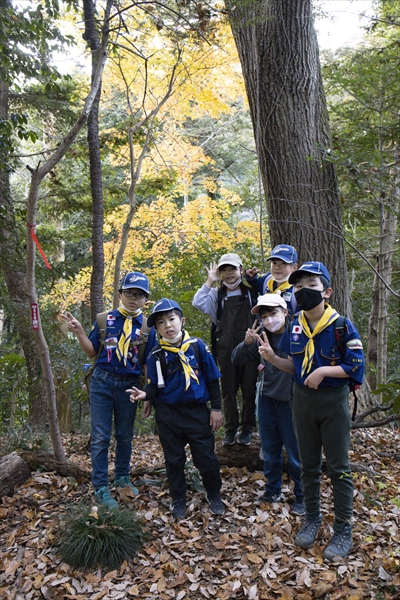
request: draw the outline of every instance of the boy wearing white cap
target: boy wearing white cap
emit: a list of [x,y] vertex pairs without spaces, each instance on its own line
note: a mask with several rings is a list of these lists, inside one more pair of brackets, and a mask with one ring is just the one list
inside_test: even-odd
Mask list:
[[[196,293],[193,299],[193,306],[202,312],[209,315],[213,322],[211,338],[213,354],[216,359],[221,372],[221,386],[225,433],[223,444],[227,446],[235,444],[236,439],[239,444],[250,445],[252,431],[256,428],[255,409],[255,401],[256,385],[258,373],[257,368],[259,361],[253,358],[243,365],[233,365],[231,358],[232,351],[244,338],[247,329],[252,326],[253,319],[251,313],[251,309],[256,303],[257,292],[243,282],[242,277],[243,270],[241,258],[236,253],[229,253],[221,256],[218,263],[211,263],[207,270],[208,276],[206,282]],[[242,397],[242,409],[240,415],[238,409],[237,394],[240,388]],[[214,283],[219,283],[218,288],[214,287]],[[242,431],[238,432],[240,426]]]
[[[264,461],[264,474],[267,481],[264,493],[259,497],[260,502],[272,503],[282,500],[281,490],[282,482],[282,448],[286,449],[288,464],[288,472],[294,484],[294,493],[295,499],[290,509],[294,514],[301,515],[305,512],[302,492],[300,462],[296,437],[293,429],[291,408],[292,390],[292,376],[274,367],[262,359],[262,370],[260,376],[260,382],[261,388],[258,400],[258,412],[259,430]],[[232,360],[234,364],[245,364],[251,358],[259,357],[257,335],[263,327],[271,346],[282,358],[287,358],[287,354],[278,350],[278,346],[286,327],[288,320],[287,316],[288,312],[285,300],[280,295],[271,293],[259,296],[256,306],[252,309],[251,313],[259,316],[263,325],[258,325],[258,320],[254,322],[253,327],[247,330],[244,341],[235,348],[232,354]]]

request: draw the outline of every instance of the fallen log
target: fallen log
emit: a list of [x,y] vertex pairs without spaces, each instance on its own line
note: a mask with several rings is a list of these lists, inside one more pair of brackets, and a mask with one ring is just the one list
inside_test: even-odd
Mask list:
[[0,497],[12,494],[15,488],[21,485],[31,477],[31,471],[28,465],[16,452],[13,452],[5,456],[0,459]]
[[216,442],[215,451],[221,466],[242,468],[246,467],[250,472],[259,471],[263,471],[263,461],[260,457],[260,440],[258,435],[253,434],[250,445],[248,446],[244,446],[237,443],[231,446],[225,446],[219,441]]
[[78,480],[83,479],[90,479],[91,475],[89,471],[81,469],[78,465],[68,460],[62,461],[58,461],[53,454],[47,451],[43,450],[30,451],[20,450],[19,454],[21,457],[27,464],[32,471],[40,468],[49,471],[54,471],[59,474],[66,477],[72,477]]

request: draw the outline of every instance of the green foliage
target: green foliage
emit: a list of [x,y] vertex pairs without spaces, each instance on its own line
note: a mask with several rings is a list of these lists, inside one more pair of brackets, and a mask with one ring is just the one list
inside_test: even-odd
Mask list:
[[104,506],[95,507],[81,506],[71,512],[61,521],[57,533],[57,548],[63,561],[72,567],[85,571],[97,567],[107,568],[111,570],[119,568],[125,560],[133,559],[137,552],[142,546],[148,536],[143,523],[132,510],[123,507],[113,510],[108,509]]
[[25,365],[25,360],[22,355],[13,353],[8,353],[0,356],[0,377],[2,384],[0,394],[0,433],[5,433],[9,430],[12,410],[14,412],[13,417],[13,429],[16,430],[23,428],[26,423],[28,415],[28,398],[27,375]]
[[378,386],[376,390],[371,392],[375,395],[382,395],[382,402],[386,404],[393,401],[393,413],[400,413],[400,373],[396,372],[395,374],[389,377],[386,383]]

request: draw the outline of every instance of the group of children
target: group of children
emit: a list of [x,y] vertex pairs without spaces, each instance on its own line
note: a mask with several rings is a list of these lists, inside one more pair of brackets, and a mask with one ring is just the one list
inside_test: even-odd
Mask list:
[[[159,435],[164,453],[174,517],[181,520],[186,517],[185,446],[189,443],[194,463],[201,474],[211,512],[216,515],[224,514],[219,465],[214,449],[214,431],[222,426],[222,407],[225,427],[224,445],[249,444],[256,425],[256,383],[259,374],[257,411],[266,486],[259,500],[267,503],[280,502],[282,481],[282,449],[286,449],[289,474],[293,482],[294,501],[290,511],[305,517],[294,543],[303,548],[312,547],[322,521],[320,510],[320,482],[323,447],[333,491],[335,517],[333,538],[323,554],[328,561],[346,557],[352,547],[352,529],[351,525],[353,490],[348,454],[351,424],[348,403],[349,383],[362,384],[364,365],[361,339],[354,326],[348,319],[340,318],[342,330],[340,337],[334,323],[341,317],[327,302],[332,293],[329,272],[321,262],[307,262],[297,269],[297,252],[291,245],[278,245],[270,253],[271,271],[262,277],[256,267],[244,271],[240,257],[233,253],[224,255],[207,269],[207,280],[194,296],[193,305],[212,318],[212,354],[201,339],[188,336],[181,307],[173,300],[164,298],[155,303],[146,324],[149,329],[144,365],[140,364],[138,346],[143,340],[143,306],[149,294],[148,279],[137,271],[124,276],[119,290],[121,307],[107,315],[105,331],[100,332],[97,319],[90,335],[86,336],[80,323],[69,312],[66,317],[69,330],[75,333],[82,348],[89,357],[96,357],[96,366],[90,387],[92,479],[96,500],[114,509],[117,505],[108,488],[108,450],[114,413],[116,448],[114,485],[135,487],[129,481],[129,464],[137,400],[144,401],[143,415],[148,416],[153,405]],[[147,372],[147,384],[141,389],[139,378],[143,366]],[[240,416],[236,396],[241,389],[242,408]]]

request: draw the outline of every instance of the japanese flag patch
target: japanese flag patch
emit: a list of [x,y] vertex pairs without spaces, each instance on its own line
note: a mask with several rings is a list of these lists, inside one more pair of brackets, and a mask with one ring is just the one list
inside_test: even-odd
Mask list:
[[292,328],[292,333],[295,334],[300,334],[302,333],[302,329],[301,325],[294,325]]

